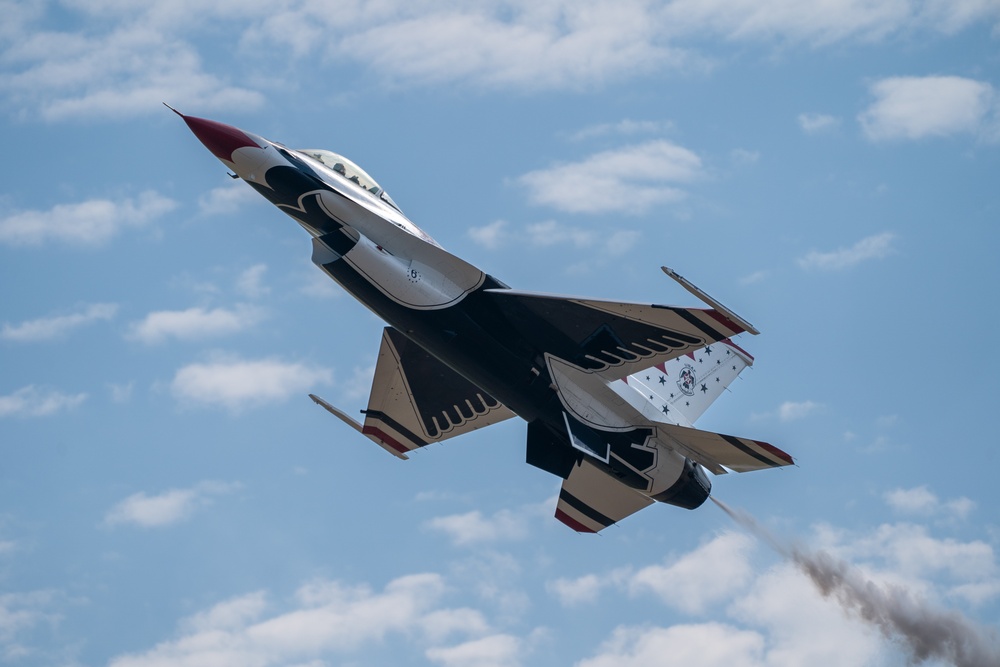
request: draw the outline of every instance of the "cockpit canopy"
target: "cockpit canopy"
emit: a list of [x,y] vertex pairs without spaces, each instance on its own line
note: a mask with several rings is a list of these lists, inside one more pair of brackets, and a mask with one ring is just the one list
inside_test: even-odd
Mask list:
[[301,149],[300,152],[319,161],[344,178],[358,185],[387,203],[397,210],[401,210],[375,180],[357,165],[343,156],[328,150],[320,149]]

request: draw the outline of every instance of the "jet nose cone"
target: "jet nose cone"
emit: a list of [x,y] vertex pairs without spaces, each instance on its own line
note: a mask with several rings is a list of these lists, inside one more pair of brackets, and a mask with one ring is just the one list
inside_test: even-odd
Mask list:
[[260,148],[259,144],[248,135],[238,128],[215,121],[191,116],[182,116],[187,125],[201,142],[218,158],[228,162],[232,162],[232,153],[239,148],[244,147]]

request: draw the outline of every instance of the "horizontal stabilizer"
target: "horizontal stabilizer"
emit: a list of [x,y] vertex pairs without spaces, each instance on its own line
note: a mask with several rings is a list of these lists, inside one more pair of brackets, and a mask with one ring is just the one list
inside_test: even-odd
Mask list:
[[657,429],[657,438],[664,444],[691,458],[716,474],[723,474],[725,470],[721,466],[737,472],[744,472],[793,465],[794,461],[790,455],[774,446],[764,442],[669,424],[658,424]]
[[584,458],[572,470],[562,485],[555,514],[557,519],[578,532],[595,533],[646,507],[654,502],[651,498],[634,490],[607,474]]

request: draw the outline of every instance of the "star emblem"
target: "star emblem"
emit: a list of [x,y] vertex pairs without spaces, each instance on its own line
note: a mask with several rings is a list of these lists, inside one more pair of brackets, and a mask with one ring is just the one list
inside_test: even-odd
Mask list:
[[665,377],[661,375],[659,379],[659,383],[662,385],[666,383]]
[[664,414],[668,414],[669,413],[669,409],[667,405],[663,405],[662,411]]
[[704,351],[705,351],[706,354],[710,356],[712,352],[711,347],[706,347]]
[[704,384],[702,384],[700,390],[704,393],[708,391],[707,388],[708,387]]

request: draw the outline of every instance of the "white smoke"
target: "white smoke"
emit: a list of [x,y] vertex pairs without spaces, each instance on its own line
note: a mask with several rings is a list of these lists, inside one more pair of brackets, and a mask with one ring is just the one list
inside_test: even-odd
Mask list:
[[801,546],[782,541],[746,512],[732,508],[712,496],[713,501],[735,521],[799,567],[813,582],[824,597],[834,599],[848,612],[873,625],[887,638],[901,643],[908,653],[912,664],[933,658],[946,661],[957,667],[997,667],[1000,663],[1000,646],[995,631],[985,628],[956,611],[937,608],[925,601],[916,599],[904,588],[897,586],[881,586],[867,579],[859,569],[822,551],[811,551]]

